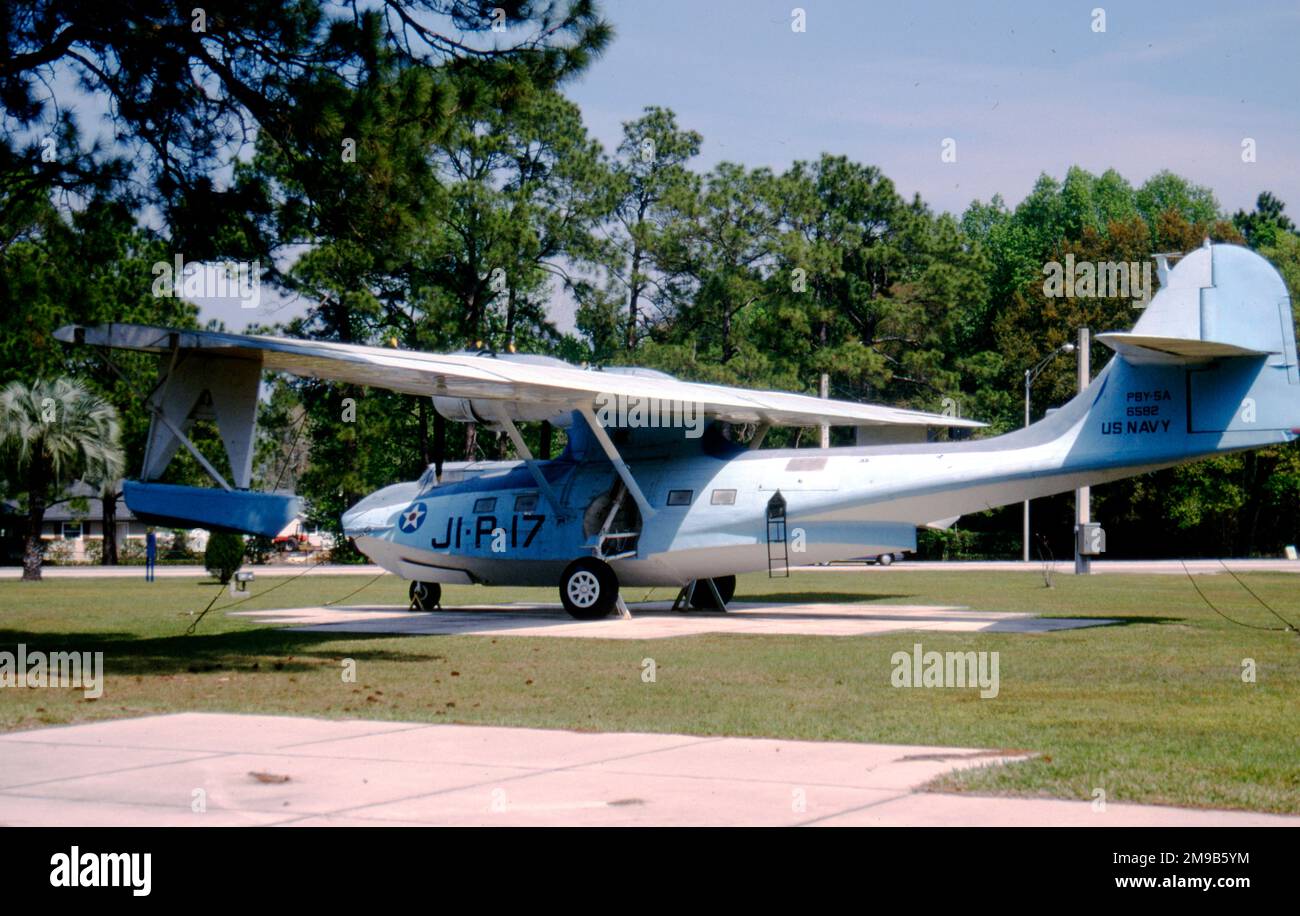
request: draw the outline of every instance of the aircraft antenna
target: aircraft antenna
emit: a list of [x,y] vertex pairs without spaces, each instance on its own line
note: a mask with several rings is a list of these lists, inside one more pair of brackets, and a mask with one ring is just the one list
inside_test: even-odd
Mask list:
[[1208,606],[1217,614],[1232,623],[1245,628],[1257,630],[1276,632],[1296,632],[1289,622],[1285,628],[1261,626],[1236,620],[1222,611],[1207,597],[1193,577],[1185,561],[1180,561],[1187,577],[1203,601]]
[[[323,558],[296,574],[280,581],[266,589],[223,606],[218,609],[225,610],[269,593],[274,590],[293,581],[327,562],[327,558]],[[185,635],[192,635],[200,622],[213,607],[225,589],[225,584],[219,586],[216,594],[207,606],[189,626],[185,631]]]
[[1220,558],[1219,563],[1234,579],[1240,586],[1244,589],[1262,606],[1281,621],[1289,631],[1296,632],[1297,628],[1270,605],[1266,602],[1252,589],[1231,569]]
[[388,573],[385,569],[360,587],[340,598],[325,603],[323,606],[328,607],[337,604],[350,598],[369,587],[380,578]]

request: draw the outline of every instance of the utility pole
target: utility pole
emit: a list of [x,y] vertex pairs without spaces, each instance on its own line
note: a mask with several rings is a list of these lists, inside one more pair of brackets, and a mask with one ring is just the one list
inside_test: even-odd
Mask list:
[[[1025,428],[1031,424],[1031,393],[1033,382],[1052,360],[1064,353],[1072,352],[1075,348],[1074,344],[1067,342],[1050,353],[1042,359],[1033,367],[1025,370],[1024,376],[1025,412]],[[1027,498],[1023,503],[1022,559],[1027,564],[1030,559],[1030,502]]]
[[[1028,563],[1030,559],[1030,500],[1026,499],[1023,503],[1022,557],[1023,562]],[[1025,398],[1024,425],[1027,429],[1031,423],[1030,408],[1031,388],[1033,379],[1030,370],[1025,370]]]
[[[1090,488],[1086,486],[1076,489],[1075,564],[1075,573],[1079,575],[1091,574],[1091,556],[1080,551],[1080,541],[1081,533],[1090,521]],[[1090,332],[1087,327],[1078,328],[1078,387],[1081,394],[1090,382]]]

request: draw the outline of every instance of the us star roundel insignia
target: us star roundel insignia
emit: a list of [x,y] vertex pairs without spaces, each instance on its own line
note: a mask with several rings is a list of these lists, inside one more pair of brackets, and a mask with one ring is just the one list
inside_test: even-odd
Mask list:
[[402,532],[411,533],[419,529],[427,513],[424,503],[416,502],[403,511],[399,517],[399,527]]

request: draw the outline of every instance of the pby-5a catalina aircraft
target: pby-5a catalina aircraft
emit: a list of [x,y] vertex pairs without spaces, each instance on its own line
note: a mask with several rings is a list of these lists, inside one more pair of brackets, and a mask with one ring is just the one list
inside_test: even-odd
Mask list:
[[[603,617],[617,606],[619,586],[680,586],[679,601],[724,610],[738,572],[783,570],[793,548],[809,564],[915,547],[916,529],[968,513],[1130,476],[1214,454],[1293,441],[1300,430],[1300,394],[1294,325],[1286,286],[1269,262],[1243,247],[1207,244],[1161,274],[1162,287],[1131,331],[1098,335],[1116,354],[1086,389],[1062,408],[1023,430],[985,439],[926,442],[927,428],[979,426],[957,418],[797,395],[688,383],[647,369],[587,370],[542,357],[432,354],[323,342],[121,325],[62,328],[59,340],[158,353],[160,379],[147,400],[154,413],[142,479],[125,485],[126,502],[137,515],[164,525],[194,525],[273,535],[299,511],[293,496],[248,492],[258,386],[264,370],[429,395],[441,416],[506,431],[522,459],[450,464],[370,494],[343,514],[344,530],[370,559],[409,581],[415,607],[437,604],[441,583],[557,585],[566,610],[579,619]],[[859,445],[824,449],[759,448],[769,426],[857,426]],[[182,444],[204,464],[222,489],[178,487],[154,482]],[[229,482],[205,461],[185,433],[199,417],[216,418],[234,477]],[[515,423],[547,420],[568,429],[568,444],[558,458],[533,456]],[[722,423],[758,424],[758,433],[747,448],[723,436]]]

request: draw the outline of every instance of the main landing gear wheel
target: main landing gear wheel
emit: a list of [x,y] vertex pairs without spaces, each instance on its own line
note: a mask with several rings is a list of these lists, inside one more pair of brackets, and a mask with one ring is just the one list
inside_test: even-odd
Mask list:
[[566,610],[573,618],[581,620],[591,620],[606,617],[617,603],[619,587],[617,578],[612,569],[602,561],[589,556],[574,561],[565,569],[560,582],[560,596]]
[[441,588],[440,583],[412,581],[408,592],[410,601],[409,610],[416,612],[433,611],[439,604],[441,595]]
[[[690,605],[697,610],[726,610],[718,607],[712,591],[708,585],[708,580],[701,579],[696,581],[690,597]],[[734,596],[736,585],[736,575],[712,578],[712,580],[724,605],[730,602]]]
[[884,567],[891,565],[894,558],[891,553],[881,554],[877,559],[877,565]]

